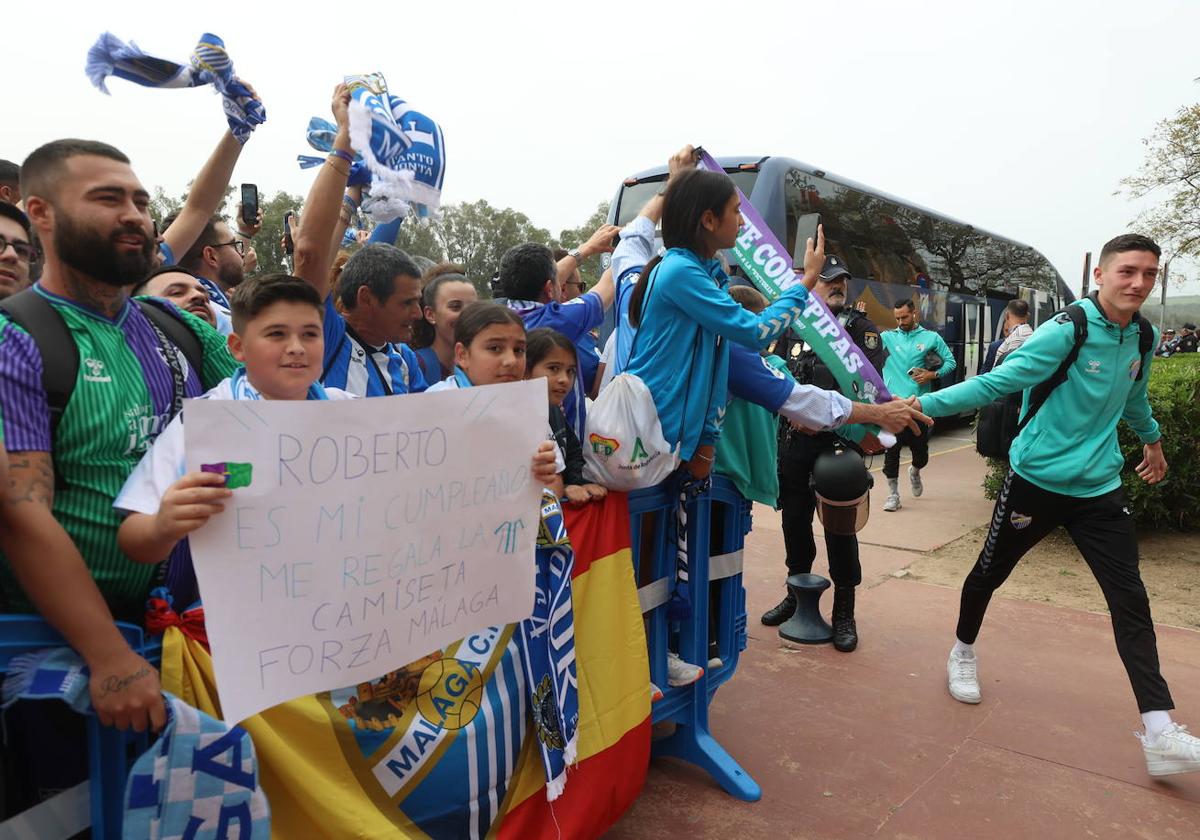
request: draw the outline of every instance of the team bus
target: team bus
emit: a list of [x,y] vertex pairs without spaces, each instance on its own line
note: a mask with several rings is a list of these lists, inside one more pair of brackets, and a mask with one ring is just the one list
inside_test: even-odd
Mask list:
[[[852,273],[848,299],[865,303],[867,313],[882,330],[894,327],[893,304],[908,297],[918,304],[922,325],[941,333],[959,363],[946,386],[978,372],[989,343],[1000,334],[1007,302],[1018,297],[1029,303],[1034,327],[1075,298],[1051,263],[1035,249],[805,164],[783,157],[736,157],[717,160],[793,255],[794,266],[802,268],[806,237],[813,235],[818,221],[824,226],[827,253],[839,255]],[[666,167],[656,167],[626,179],[610,205],[609,222],[622,226],[633,218],[667,179]]]

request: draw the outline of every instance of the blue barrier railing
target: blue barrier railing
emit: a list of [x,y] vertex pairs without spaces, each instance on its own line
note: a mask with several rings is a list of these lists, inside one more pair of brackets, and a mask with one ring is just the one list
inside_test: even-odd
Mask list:
[[[148,750],[150,745],[150,733],[123,732],[101,725],[96,715],[87,715],[87,737],[91,830],[92,840],[120,840],[122,833],[123,804],[126,778],[133,759]],[[44,649],[67,645],[66,641],[40,617],[32,615],[0,615],[0,676],[7,674],[12,660],[18,656]],[[118,621],[118,628],[132,649],[157,666],[161,658],[161,638],[146,639],[141,628]]]
[[[718,687],[733,676],[746,641],[745,591],[742,582],[742,555],[744,539],[751,527],[750,504],[726,478],[714,476],[709,487],[687,499],[686,542],[689,572],[686,592],[691,608],[691,616],[673,628],[666,613],[676,575],[676,543],[674,526],[679,500],[679,483],[675,479],[629,494],[632,551],[643,613],[646,617],[651,680],[662,689],[664,697],[653,705],[653,723],[668,721],[676,723],[675,733],[654,743],[652,754],[680,758],[702,767],[730,794],[747,802],[761,799],[761,788],[713,737],[708,725],[708,706]],[[711,641],[715,641],[721,666],[706,672],[690,686],[668,687],[666,672],[668,643],[687,662],[707,666]]]

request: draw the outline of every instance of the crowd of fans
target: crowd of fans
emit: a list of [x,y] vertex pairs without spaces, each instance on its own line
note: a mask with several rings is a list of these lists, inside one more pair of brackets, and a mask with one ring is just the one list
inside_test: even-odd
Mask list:
[[[846,274],[819,235],[807,245],[801,280],[773,303],[745,287],[731,294],[721,251],[732,247],[742,221],[736,190],[727,175],[697,169],[690,145],[671,156],[667,184],[624,229],[604,224],[580,248],[556,252],[540,242],[520,244],[503,255],[494,285],[503,303],[477,300],[476,284],[451,262],[425,266],[393,245],[396,226],[381,226],[351,253],[338,252],[364,188],[349,185],[348,89],[339,84],[330,102],[337,133],[290,234],[295,249],[290,274],[256,265],[254,241],[261,224],[217,215],[243,146],[227,131],[196,177],[183,208],[155,226],[148,191],[123,152],[103,142],[65,139],[41,145],[18,166],[0,162],[0,386],[7,494],[0,516],[0,591],[3,611],[39,613],[65,637],[89,665],[91,701],[103,723],[139,730],[163,725],[163,703],[157,673],[118,633],[113,619],[141,622],[149,589],[164,585],[181,612],[198,598],[186,536],[204,525],[231,496],[221,475],[184,472],[180,410],[184,398],[315,400],[394,397],[537,378],[547,382],[547,440],[531,458],[535,477],[572,505],[603,499],[608,490],[583,475],[588,405],[618,373],[636,374],[650,390],[665,437],[692,478],[704,480],[715,467],[734,478],[745,495],[775,504],[782,490],[787,513],[811,534],[812,502],[785,469],[776,480],[776,430],[783,429],[784,460],[811,458],[807,435],[829,445],[833,428],[868,424],[902,436],[884,467],[895,501],[900,445],[912,447],[915,491],[927,453],[923,434],[933,422],[918,409],[930,381],[954,366],[943,341],[917,325],[911,304],[897,308],[900,331],[860,331],[864,349],[886,356],[912,386],[894,401],[878,405],[848,401],[825,379],[793,381],[790,350],[765,359],[761,351],[783,338],[811,292],[831,300]],[[996,353],[998,364],[1028,333],[1027,310],[1012,309],[1013,327]],[[589,289],[579,271],[586,258],[611,251],[611,268]],[[844,593],[859,583],[857,547],[835,577]],[[853,649],[853,597],[841,596],[843,649]],[[695,679],[701,666],[673,659],[668,672],[673,685]],[[789,545],[789,570],[811,567],[813,548]],[[617,327],[602,346],[597,332],[611,310]],[[879,444],[872,431],[856,434],[867,452]],[[62,731],[78,731],[78,723],[51,721]],[[940,354],[937,367],[924,361],[930,349]]]

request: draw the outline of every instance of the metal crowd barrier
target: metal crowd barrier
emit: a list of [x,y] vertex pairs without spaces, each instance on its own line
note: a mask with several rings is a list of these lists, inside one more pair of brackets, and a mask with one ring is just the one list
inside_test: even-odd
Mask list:
[[[89,778],[86,783],[92,840],[121,840],[126,778],[133,761],[150,747],[150,733],[121,732],[111,727],[103,726],[93,713],[86,717]],[[0,677],[8,673],[11,661],[17,656],[67,644],[65,640],[38,615],[0,615]],[[14,816],[0,825],[0,836],[50,838],[50,827],[59,828],[72,819],[79,819],[72,813],[77,789],[72,789]],[[132,648],[157,667],[161,658],[161,638],[146,639],[140,627],[118,621],[118,628]],[[64,836],[69,836],[88,825],[77,825]]]
[[[651,754],[679,758],[704,768],[726,792],[747,802],[761,799],[761,788],[709,732],[708,706],[717,689],[734,675],[741,651],[746,648],[746,613],[742,569],[744,539],[751,527],[751,505],[726,478],[714,475],[708,488],[688,498],[685,508],[687,513],[686,540],[689,573],[686,587],[692,615],[672,628],[668,617],[668,605],[676,575],[675,524],[681,486],[675,477],[659,485],[629,494],[632,551],[642,610],[646,617],[651,679],[663,692],[663,698],[653,705],[652,722],[675,722],[675,733],[654,743]],[[666,660],[668,640],[685,661],[705,667],[704,675],[692,685],[674,688],[667,685]],[[708,670],[711,628],[722,666]]]

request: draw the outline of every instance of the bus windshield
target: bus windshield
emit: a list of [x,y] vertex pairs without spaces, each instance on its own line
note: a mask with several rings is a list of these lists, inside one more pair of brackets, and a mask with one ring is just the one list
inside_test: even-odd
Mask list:
[[[622,188],[619,199],[618,214],[615,224],[622,227],[638,215],[643,206],[662,188],[666,177],[665,172],[662,177],[644,181]],[[758,171],[737,171],[728,174],[745,195],[751,196],[758,175]]]

